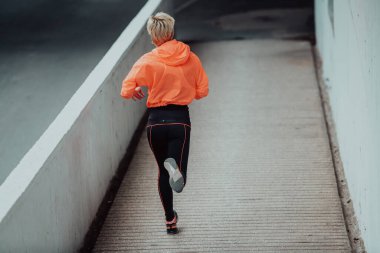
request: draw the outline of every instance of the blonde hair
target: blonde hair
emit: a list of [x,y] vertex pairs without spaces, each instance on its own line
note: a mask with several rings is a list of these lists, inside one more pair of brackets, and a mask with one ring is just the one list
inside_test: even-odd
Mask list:
[[175,19],[169,15],[163,12],[159,12],[149,18],[147,24],[147,28],[148,32],[151,37],[153,43],[158,46],[174,38],[174,29]]

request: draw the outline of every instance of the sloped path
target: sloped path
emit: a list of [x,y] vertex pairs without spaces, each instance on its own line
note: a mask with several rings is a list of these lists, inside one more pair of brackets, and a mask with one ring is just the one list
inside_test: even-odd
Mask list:
[[165,231],[163,212],[157,190],[157,167],[144,133],[132,162],[99,236],[93,252],[351,252],[338,195],[330,149],[314,71],[310,45],[304,42],[265,40],[245,40],[241,41],[211,42],[195,44],[191,47],[202,60],[210,79],[210,96],[191,105],[192,128],[187,186],[183,192],[175,195],[175,207],[179,214],[179,226],[182,232],[175,236],[168,236]]

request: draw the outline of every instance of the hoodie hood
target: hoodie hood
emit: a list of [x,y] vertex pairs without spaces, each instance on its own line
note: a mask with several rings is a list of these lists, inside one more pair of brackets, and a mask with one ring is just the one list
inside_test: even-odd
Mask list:
[[152,50],[153,55],[159,59],[162,62],[168,65],[172,66],[176,66],[181,65],[187,62],[189,58],[190,54],[190,47],[186,44],[177,40],[173,39],[164,43],[158,47]]

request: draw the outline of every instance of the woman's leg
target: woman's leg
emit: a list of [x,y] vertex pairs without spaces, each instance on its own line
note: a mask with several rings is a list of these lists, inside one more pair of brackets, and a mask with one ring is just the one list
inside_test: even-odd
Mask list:
[[173,158],[176,162],[184,178],[184,182],[186,185],[187,171],[188,158],[189,152],[190,138],[190,134],[191,128],[186,125],[179,124],[177,125],[172,125],[168,126],[168,149],[167,158]]
[[164,166],[164,162],[167,157],[168,144],[167,135],[167,126],[148,126],[147,129],[147,135],[150,147],[154,155],[159,168],[158,181],[158,189],[161,201],[165,212],[166,220],[169,221],[174,218],[173,203],[173,193],[171,188],[169,184],[169,175],[167,171]]

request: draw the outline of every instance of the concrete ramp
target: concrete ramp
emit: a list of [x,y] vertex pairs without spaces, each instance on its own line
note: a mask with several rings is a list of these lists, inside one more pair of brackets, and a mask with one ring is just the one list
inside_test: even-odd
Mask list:
[[338,193],[329,144],[314,68],[310,45],[305,42],[262,40],[244,40],[193,44],[192,49],[197,52],[202,60],[210,79],[210,96],[191,105],[192,128],[187,186],[181,194],[176,194],[174,206],[179,215],[180,234],[173,236],[166,235],[163,212],[157,189],[157,167],[144,133],[132,162],[95,245],[94,252],[351,252]]

